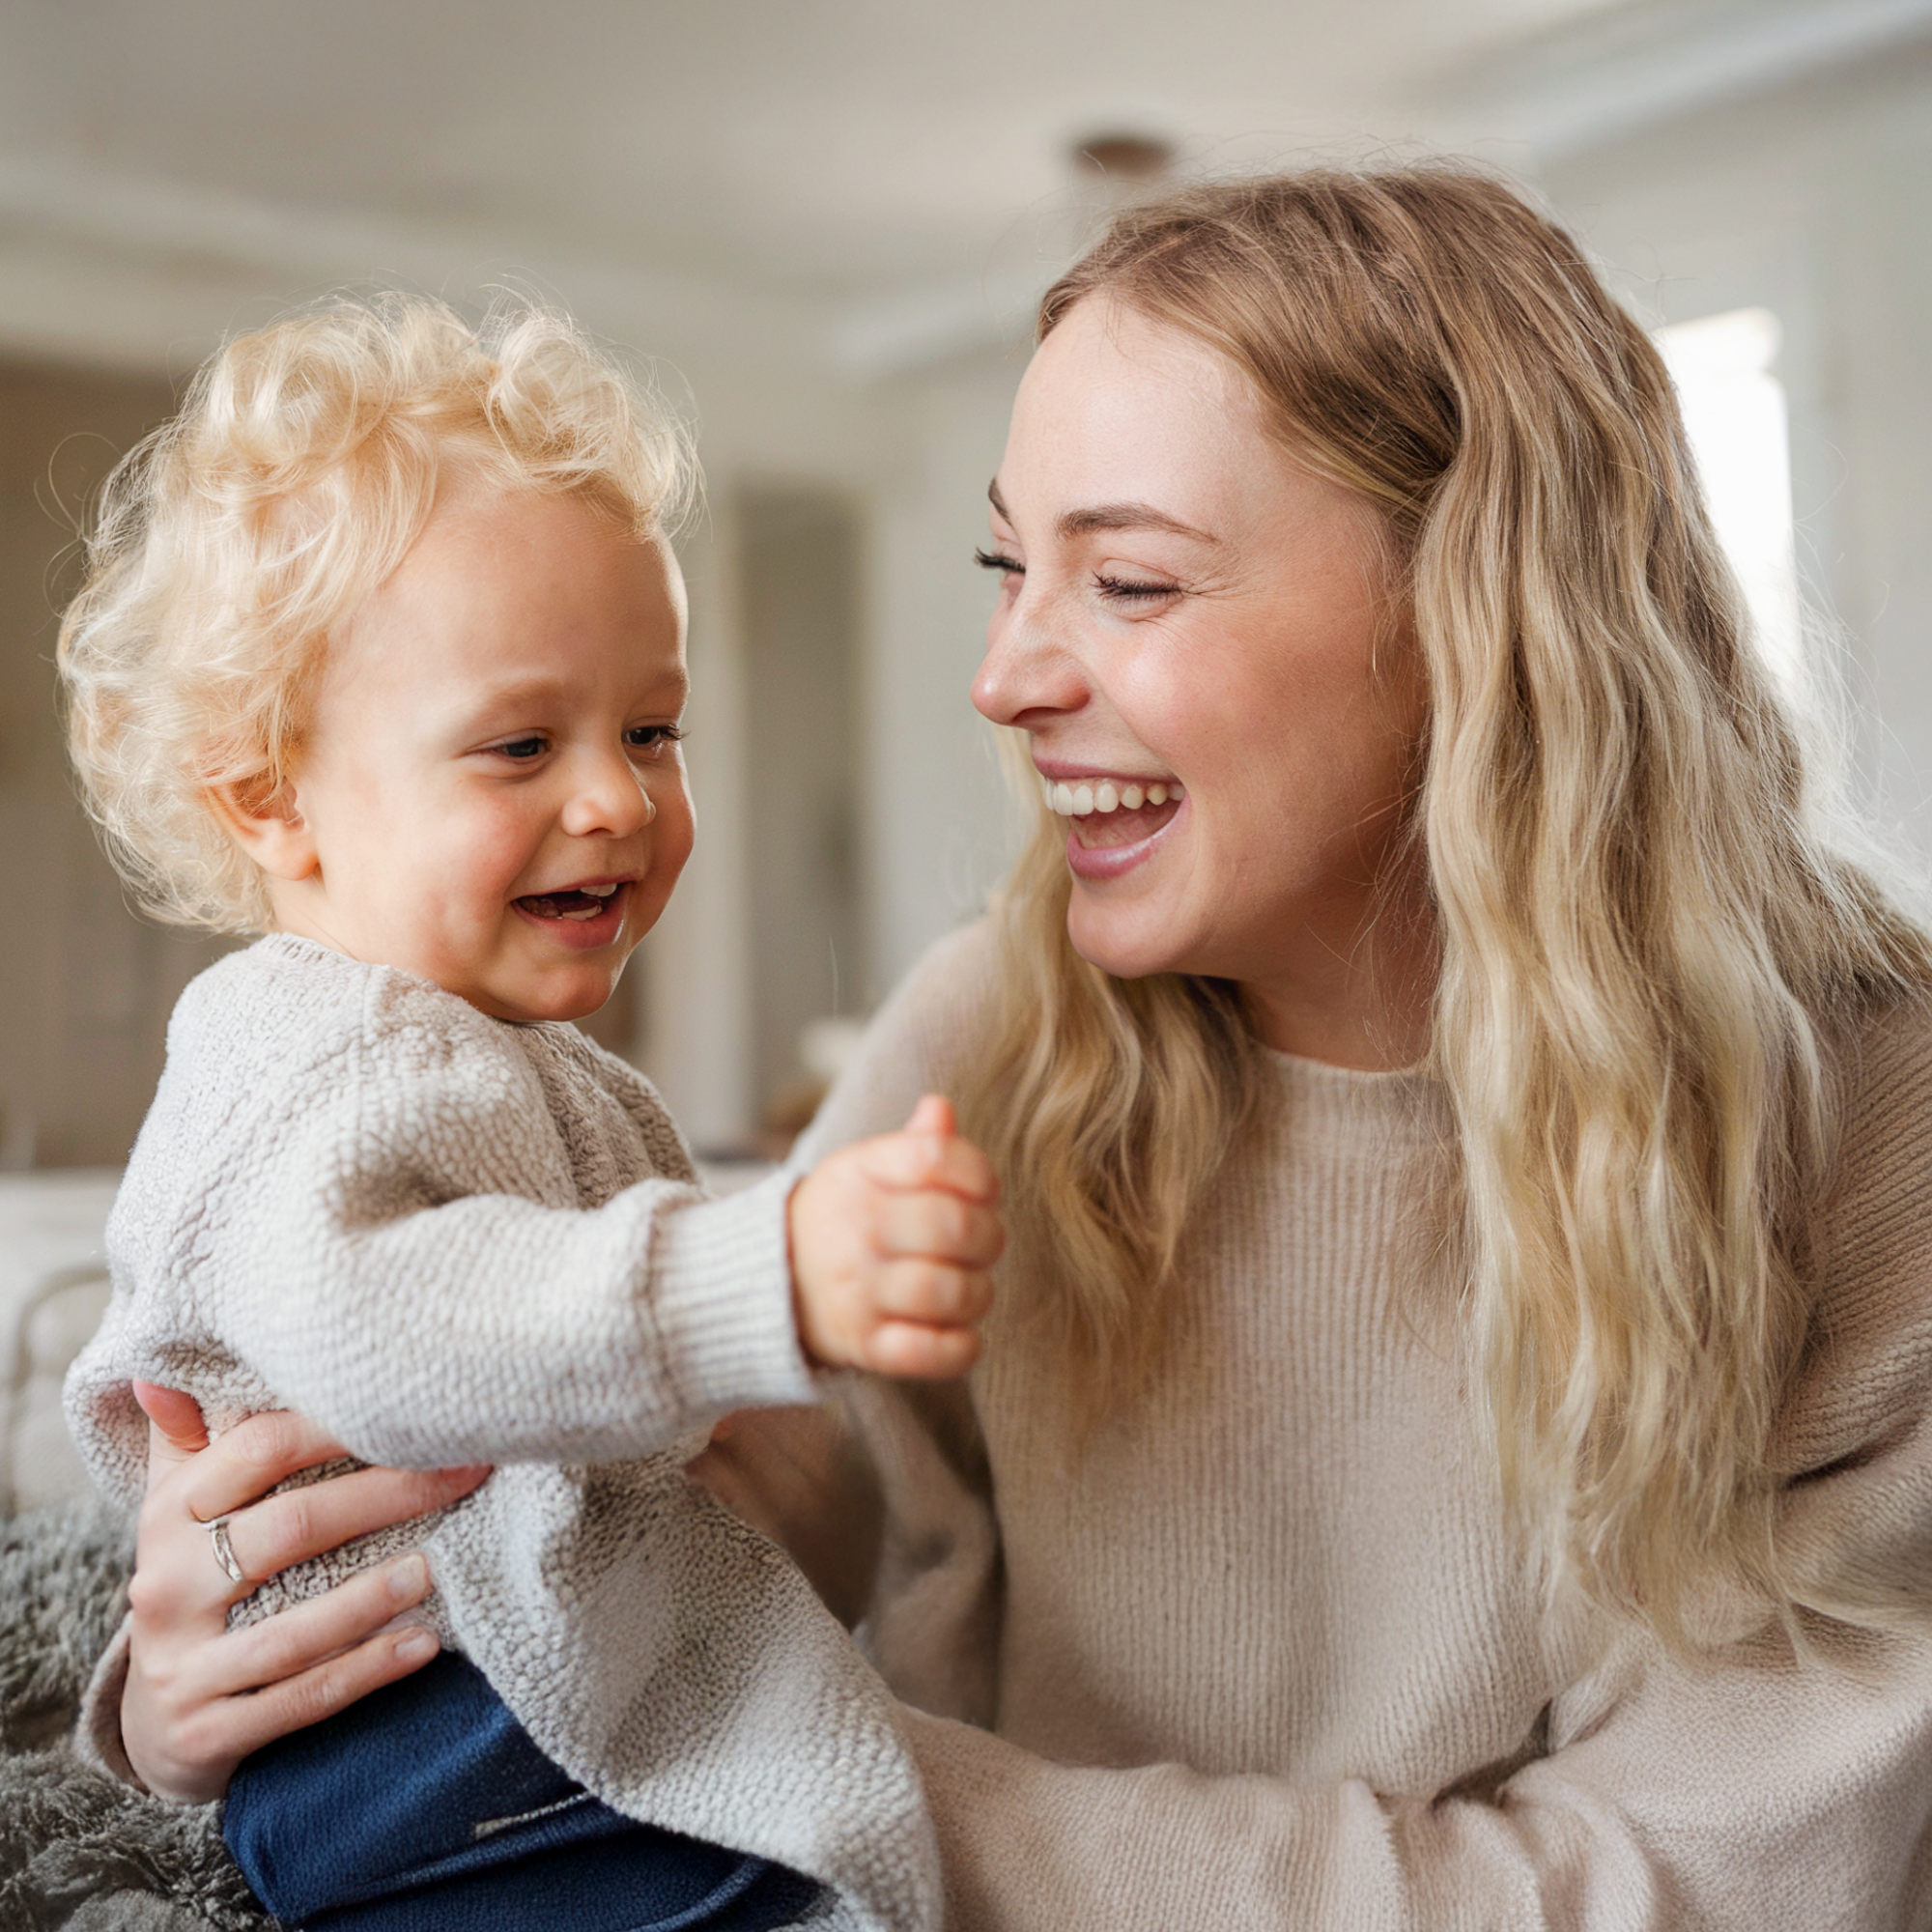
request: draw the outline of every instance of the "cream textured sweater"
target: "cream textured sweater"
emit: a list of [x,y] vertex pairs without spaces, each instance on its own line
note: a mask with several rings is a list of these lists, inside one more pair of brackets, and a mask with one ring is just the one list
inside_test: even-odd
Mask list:
[[808,1401],[815,1392],[794,1336],[782,1179],[724,1202],[704,1202],[680,1138],[646,1081],[566,1025],[507,1025],[421,980],[281,935],[223,960],[186,990],[170,1024],[168,1065],[108,1225],[111,1308],[68,1380],[69,1419],[98,1482],[128,1504],[141,1495],[147,1432],[128,1382],[145,1378],[194,1394],[215,1432],[255,1411],[294,1406],[327,1426],[359,1459],[404,1465],[499,1463],[483,1489],[447,1511],[282,1574],[244,1606],[251,1619],[408,1547],[429,1553],[444,1635],[471,1657],[546,1753],[616,1809],[673,1830],[777,1859],[837,1889],[833,1924],[911,1930],[936,1919],[936,1859],[916,1776],[883,1688],[785,1556],[685,1478],[682,1465],[711,1420],[735,1406]]
[[[1431,1177],[1439,1096],[1417,1076],[1361,1074],[1270,1054],[1268,1104],[1206,1207],[1186,1272],[1183,1343],[1151,1393],[1075,1457],[1037,1352],[997,1333],[967,1391],[866,1386],[849,1409],[869,1471],[807,1417],[770,1418],[711,1452],[706,1471],[722,1493],[787,1538],[823,1587],[868,1614],[868,1636],[889,1682],[924,1714],[906,1717],[940,1834],[952,1932],[1514,1932],[1514,1928],[1719,1928],[1741,1932],[1923,1932],[1932,1907],[1932,1019],[1918,1009],[1877,1024],[1855,1065],[1841,1174],[1820,1232],[1816,1335],[1780,1432],[1786,1549],[1819,1593],[1916,1611],[1917,1635],[1815,1620],[1811,1662],[1769,1637],[1690,1666],[1605,1629],[1545,1630],[1489,1469],[1472,1444],[1449,1290],[1419,1273],[1405,1235]],[[995,961],[980,928],[939,948],[886,1010],[800,1158],[900,1120],[921,1090],[947,1090],[980,1036]],[[1011,1303],[1029,1286],[1015,1254],[1001,1290]]]

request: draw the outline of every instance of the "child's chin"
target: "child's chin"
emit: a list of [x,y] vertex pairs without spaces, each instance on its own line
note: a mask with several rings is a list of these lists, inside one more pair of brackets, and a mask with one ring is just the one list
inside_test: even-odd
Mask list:
[[515,1022],[576,1021],[589,1017],[607,1004],[613,993],[617,975],[608,970],[582,969],[568,975],[546,976],[534,982],[484,988],[468,996],[472,1004],[492,1016]]

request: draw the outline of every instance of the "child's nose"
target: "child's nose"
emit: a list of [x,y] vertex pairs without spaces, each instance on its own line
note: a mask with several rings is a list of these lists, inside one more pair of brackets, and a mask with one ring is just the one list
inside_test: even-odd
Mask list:
[[584,770],[562,813],[562,828],[573,836],[627,837],[648,826],[657,813],[642,780],[627,758],[597,761]]

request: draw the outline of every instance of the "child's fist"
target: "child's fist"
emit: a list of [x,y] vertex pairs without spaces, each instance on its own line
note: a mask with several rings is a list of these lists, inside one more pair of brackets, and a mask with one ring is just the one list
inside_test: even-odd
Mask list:
[[1005,1231],[997,1211],[998,1182],[983,1153],[958,1135],[951,1102],[930,1094],[921,1100],[905,1129],[855,1144],[828,1157],[792,1191],[788,1219],[798,1327],[806,1353],[819,1365],[862,1368],[893,1376],[942,1378],[964,1374],[980,1352],[978,1325],[991,1305],[990,1268],[1004,1248]]

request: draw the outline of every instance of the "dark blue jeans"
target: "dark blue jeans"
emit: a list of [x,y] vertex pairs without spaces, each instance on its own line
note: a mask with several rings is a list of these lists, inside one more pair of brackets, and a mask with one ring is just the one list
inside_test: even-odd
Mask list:
[[794,1923],[820,1895],[815,1882],[767,1861],[640,1824],[602,1804],[542,1755],[474,1665],[446,1652],[419,1672],[373,1694],[331,1719],[278,1741],[244,1760],[231,1783],[223,1823],[228,1847],[262,1902],[284,1924],[324,1932],[757,1932]]

